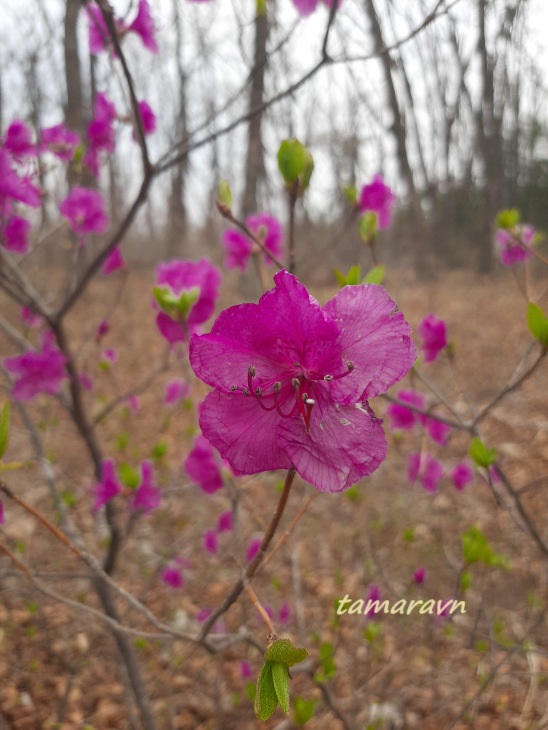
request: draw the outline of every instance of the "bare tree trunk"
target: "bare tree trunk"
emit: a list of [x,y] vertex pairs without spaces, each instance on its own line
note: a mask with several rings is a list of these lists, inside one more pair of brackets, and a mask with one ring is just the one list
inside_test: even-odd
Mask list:
[[78,44],[77,25],[81,4],[80,0],[66,0],[66,10],[64,28],[65,32],[64,43],[66,90],[67,94],[65,112],[65,121],[67,126],[77,131],[83,137],[85,129],[84,125],[81,68]]
[[[263,113],[259,112],[252,117],[249,124],[249,133],[245,173],[245,188],[242,207],[245,215],[249,214],[257,210],[258,198],[258,186],[265,173],[262,137],[262,125]],[[259,108],[264,100],[264,84],[267,59],[267,45],[269,30],[269,25],[266,12],[256,14],[255,28],[254,64],[251,74],[252,78],[249,109],[252,111]]]

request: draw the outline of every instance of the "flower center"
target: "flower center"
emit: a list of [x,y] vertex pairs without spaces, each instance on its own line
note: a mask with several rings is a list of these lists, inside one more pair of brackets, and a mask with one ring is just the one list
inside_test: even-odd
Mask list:
[[[247,379],[247,387],[242,388],[241,391],[244,396],[255,398],[263,410],[268,411],[276,410],[282,418],[291,418],[301,415],[304,421],[306,432],[310,433],[310,421],[313,408],[316,402],[313,396],[315,387],[314,381],[332,382],[347,376],[354,370],[354,364],[350,360],[347,364],[347,371],[336,375],[327,374],[323,375],[314,371],[304,372],[302,366],[298,363],[294,363],[296,370],[279,380],[270,380],[259,385],[256,369],[253,365],[249,367]],[[289,410],[285,412],[283,407],[287,401],[291,402]],[[237,386],[231,386],[232,393],[240,390]]]

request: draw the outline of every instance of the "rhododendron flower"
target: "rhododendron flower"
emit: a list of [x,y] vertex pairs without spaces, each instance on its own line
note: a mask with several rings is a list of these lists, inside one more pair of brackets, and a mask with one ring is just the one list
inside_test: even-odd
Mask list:
[[[381,592],[379,586],[376,584],[372,584],[369,588],[369,590],[365,601],[365,605],[367,605],[371,602],[381,601]],[[373,605],[367,612],[364,612],[364,615],[368,617],[376,615]]]
[[457,464],[451,472],[450,477],[455,487],[458,491],[462,491],[467,485],[473,481],[474,477],[474,473],[470,464],[467,461]]
[[73,230],[78,236],[82,236],[93,233],[103,233],[108,228],[109,220],[105,212],[103,199],[100,193],[95,190],[78,187],[74,187],[67,196],[61,203],[59,207],[60,213],[68,219]]
[[[387,409],[387,413],[390,419],[390,426],[392,430],[400,429],[407,430],[412,430],[415,425],[419,420],[420,415],[398,403],[390,403]],[[426,409],[426,400],[423,394],[411,389],[406,390],[399,390],[395,397],[400,401],[407,403],[422,410]]]
[[39,207],[41,203],[40,192],[37,187],[32,184],[30,178],[26,177],[20,178],[13,166],[13,161],[11,156],[5,148],[0,147],[0,210],[5,210],[6,204],[11,200],[16,200],[32,207]]
[[[138,102],[138,107],[144,134],[149,135],[153,133],[156,129],[157,123],[156,116],[147,101],[143,100]],[[133,134],[134,140],[136,137],[135,130]]]
[[248,679],[250,678],[252,673],[252,669],[250,663],[244,660],[240,662],[240,675],[242,679]]
[[2,244],[6,249],[16,253],[23,254],[27,252],[30,244],[28,239],[31,228],[31,222],[18,216],[13,216],[8,221],[4,229],[4,234]]
[[29,327],[34,328],[40,327],[43,323],[43,320],[41,316],[28,307],[25,306],[21,308],[20,316],[22,321]]
[[96,512],[104,505],[120,493],[122,488],[116,477],[116,471],[113,459],[103,459],[101,469],[101,481],[94,486],[94,500],[93,511]]
[[85,372],[81,372],[78,376],[79,384],[87,391],[93,391],[93,381],[89,374]]
[[157,301],[161,301],[163,311],[159,312],[156,319],[157,327],[166,340],[171,343],[186,341],[197,330],[199,325],[208,320],[213,313],[218,296],[221,277],[219,270],[207,259],[201,259],[196,262],[180,260],[173,260],[159,265],[157,269],[157,286],[155,293]]
[[213,448],[210,443],[204,436],[200,434],[196,438],[192,449],[187,456],[184,462],[184,467],[189,475],[200,487],[206,494],[212,494],[223,487],[223,480],[221,475],[220,466],[215,456]]
[[5,523],[4,509],[2,501],[0,499],[0,525]]
[[[305,17],[313,13],[319,4],[319,0],[293,0],[294,5],[301,16]],[[326,6],[330,8],[333,4],[333,0],[323,0],[323,2]],[[338,0],[337,6],[340,7],[342,0]]]
[[533,255],[531,247],[533,245],[536,234],[536,230],[530,225],[518,224],[510,230],[503,229],[499,229],[496,234],[496,240],[499,250],[500,259],[504,266],[511,267],[528,259]]
[[114,122],[117,116],[116,110],[114,105],[103,92],[99,92],[96,97],[94,104],[94,116],[87,129],[87,134],[89,143],[89,147],[84,158],[84,162],[97,178],[99,171],[99,156],[100,152],[106,152],[110,153],[114,152],[116,143],[115,136]]
[[190,391],[189,385],[181,378],[174,378],[166,384],[164,400],[164,405],[175,405],[188,395]]
[[415,481],[418,477],[425,490],[432,493],[437,491],[439,481],[443,476],[444,469],[441,463],[428,453],[422,453],[414,452],[408,455],[408,470],[407,475],[410,482]]
[[414,579],[415,583],[420,584],[424,582],[426,575],[426,569],[424,568],[419,568],[414,571]]
[[31,156],[36,154],[36,147],[32,142],[32,138],[30,130],[26,124],[20,120],[14,120],[7,129],[4,143],[4,147],[16,160],[26,156]]
[[75,149],[80,141],[79,135],[74,131],[68,128],[63,123],[41,130],[41,148],[46,149],[63,161],[72,161]]
[[155,29],[149,6],[147,0],[140,0],[139,3],[137,15],[133,22],[129,25],[129,30],[135,33],[141,38],[143,45],[153,53],[158,53],[158,46],[155,37]]
[[281,607],[279,611],[279,622],[282,624],[287,624],[291,618],[292,610],[290,605],[286,602],[284,602]]
[[134,413],[138,412],[140,406],[138,397],[135,395],[130,395],[127,399],[126,401],[132,413]]
[[219,533],[227,531],[231,531],[233,528],[233,512],[231,510],[223,512],[218,518],[216,531]]
[[190,345],[190,361],[196,375],[216,389],[205,398],[200,415],[202,432],[227,460],[237,475],[294,467],[301,477],[322,491],[337,492],[347,488],[375,470],[385,458],[387,446],[381,423],[369,406],[368,399],[383,393],[407,373],[415,359],[415,349],[410,337],[410,327],[385,290],[377,285],[347,286],[322,308],[292,274],[282,270],[274,276],[275,288],[263,295],[258,304],[244,304],[229,308],[219,315],[209,335],[193,336]]
[[447,442],[448,436],[451,431],[451,427],[448,425],[434,418],[430,418],[422,415],[421,420],[432,440],[441,445],[445,445]]
[[97,328],[96,335],[96,341],[98,342],[109,332],[110,328],[109,322],[106,320],[102,320],[99,324]]
[[258,538],[251,540],[247,547],[245,556],[246,562],[251,562],[255,557],[258,553],[262,542],[262,540]]
[[118,353],[116,348],[107,348],[102,352],[103,358],[104,360],[109,362],[114,363],[117,361],[118,357]]
[[[100,8],[92,3],[86,4],[86,13],[88,17],[89,25],[89,49],[91,55],[96,55],[104,50],[111,44],[111,40],[109,31]],[[114,18],[115,27],[120,38],[127,29],[125,23],[120,18]]]
[[159,507],[161,502],[161,496],[160,491],[153,481],[154,477],[152,461],[146,460],[141,463],[141,482],[133,497],[131,505],[134,511],[139,510],[146,514]]
[[204,549],[208,552],[215,555],[218,551],[218,538],[216,532],[212,530],[207,530],[204,536],[203,545]]
[[101,270],[101,274],[105,275],[109,275],[120,269],[124,268],[126,263],[124,259],[121,251],[119,246],[115,246],[109,254],[103,263]]
[[176,565],[169,565],[162,570],[161,575],[161,580],[167,585],[174,589],[178,589],[183,587],[184,583],[184,578],[181,569]]
[[[247,226],[276,258],[280,258],[283,252],[283,230],[279,221],[266,213],[259,213],[246,219]],[[228,229],[223,233],[222,242],[226,252],[225,265],[227,269],[238,268],[245,272],[252,252],[259,249],[256,243],[249,239],[246,235],[235,229]],[[264,253],[265,262],[270,265],[273,261]]]
[[391,219],[391,212],[395,196],[390,187],[385,184],[381,175],[376,175],[370,184],[363,186],[360,194],[359,205],[360,212],[364,213],[371,212],[376,214],[377,218],[377,226],[379,230],[385,229],[390,225]]
[[424,358],[425,362],[431,362],[435,360],[439,354],[447,345],[447,335],[445,322],[431,313],[422,320],[418,327],[418,332],[423,341],[422,346],[424,353]]
[[66,357],[46,338],[42,351],[30,351],[18,356],[7,358],[3,361],[4,367],[17,378],[13,390],[13,399],[21,401],[31,401],[40,393],[55,395],[61,390],[63,380],[67,378],[65,367]]

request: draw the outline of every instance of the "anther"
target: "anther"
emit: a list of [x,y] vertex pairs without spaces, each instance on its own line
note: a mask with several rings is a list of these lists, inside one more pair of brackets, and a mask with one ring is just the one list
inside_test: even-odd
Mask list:
[[279,381],[274,384],[273,389],[275,393],[279,393],[281,389],[281,384]]
[[291,384],[294,388],[298,388],[300,385],[300,380],[297,378],[292,378],[291,383]]
[[245,396],[249,396],[250,394],[249,390],[248,389],[244,387],[242,390],[243,395]]
[[256,396],[260,398],[262,395],[262,390],[259,386],[255,391]]
[[311,406],[315,405],[316,401],[315,400],[311,398],[307,398],[304,402],[306,402],[304,403]]
[[256,370],[254,366],[250,366],[248,371],[250,376],[253,377],[255,377],[256,373]]
[[323,379],[326,381],[331,382],[333,380],[333,376],[331,375],[325,375]]
[[233,385],[232,387],[231,385],[231,391],[234,392],[238,390],[237,386]]
[[303,403],[307,403],[309,399],[309,396],[306,392],[302,394],[301,398],[303,402]]
[[347,367],[349,371],[351,371],[353,370],[355,366],[354,366],[353,362],[349,361],[347,363]]

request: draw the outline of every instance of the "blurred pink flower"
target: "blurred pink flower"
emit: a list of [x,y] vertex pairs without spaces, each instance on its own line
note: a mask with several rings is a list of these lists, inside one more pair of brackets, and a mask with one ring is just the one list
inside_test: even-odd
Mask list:
[[189,385],[181,378],[174,378],[167,383],[165,389],[164,404],[169,406],[178,404],[183,398],[187,397],[190,391]]
[[252,674],[252,669],[250,663],[244,660],[240,662],[240,674],[241,678],[245,680],[250,678]]
[[110,329],[110,326],[107,320],[102,320],[99,324],[97,328],[96,337],[96,341],[98,342],[107,334]]
[[376,214],[377,218],[377,226],[379,230],[387,228],[390,224],[392,207],[395,200],[395,196],[390,187],[385,184],[382,176],[378,174],[373,179],[371,183],[362,187],[359,202],[359,209],[361,213],[371,212]]
[[[280,258],[283,253],[283,231],[280,222],[272,216],[264,212],[249,217],[245,220],[247,226],[276,258]],[[254,248],[258,248],[256,244],[244,234],[235,229],[228,229],[223,233],[222,242],[225,252],[225,265],[227,269],[238,268],[245,271]],[[265,263],[269,265],[273,262],[267,255],[263,253]]]
[[439,482],[443,476],[444,469],[442,464],[428,453],[411,452],[408,457],[408,469],[407,476],[409,481],[414,482],[418,477],[425,491],[433,493],[437,491]]
[[279,621],[282,625],[288,623],[291,617],[292,611],[290,604],[285,601],[280,608],[279,613]]
[[[390,403],[387,408],[387,413],[390,420],[390,426],[392,430],[400,429],[407,430],[412,430],[415,425],[419,420],[420,415],[398,403]],[[396,398],[400,401],[407,403],[422,410],[426,409],[426,400],[423,394],[412,389],[397,391]]]
[[75,149],[80,141],[79,135],[74,131],[68,128],[62,123],[48,128],[42,129],[41,134],[41,149],[49,151],[60,159],[67,162],[73,160]]
[[212,530],[208,530],[205,534],[203,540],[203,546],[206,551],[212,554],[216,554],[218,551],[218,538],[216,532]]
[[39,207],[41,204],[41,198],[39,189],[34,185],[29,177],[20,177],[14,168],[12,157],[5,148],[0,147],[0,210],[5,211],[6,207],[10,200],[16,200],[32,207]]
[[432,440],[441,445],[445,445],[452,427],[434,418],[423,416],[420,420],[426,428],[429,435]]
[[212,446],[204,436],[200,434],[196,437],[193,447],[187,456],[184,462],[184,467],[189,475],[200,487],[206,494],[212,494],[224,486],[219,464]]
[[138,397],[136,395],[132,395],[127,398],[127,403],[132,413],[134,413],[138,412],[140,405]]
[[21,308],[20,316],[23,322],[29,327],[34,328],[38,328],[43,324],[43,320],[41,316],[28,307],[25,306]]
[[114,363],[117,361],[118,357],[118,353],[116,348],[107,348],[103,351],[102,356],[103,354],[103,359],[109,362]]
[[31,223],[27,219],[16,216],[12,216],[5,225],[2,243],[6,249],[16,253],[23,254],[27,252],[29,248],[29,235],[31,228]]
[[183,587],[184,583],[184,578],[181,568],[174,564],[171,564],[163,569],[161,572],[161,580],[167,585],[174,589],[179,589]]
[[103,264],[101,270],[101,274],[105,276],[109,275],[120,269],[124,268],[126,264],[121,251],[120,246],[115,246],[108,255]]
[[2,500],[0,500],[0,525],[5,523],[4,507],[3,506]]
[[3,363],[4,367],[17,378],[13,388],[13,399],[21,401],[31,401],[40,393],[55,395],[61,390],[63,380],[67,378],[65,366],[67,358],[46,338],[42,351],[30,351],[18,356],[6,358]]
[[472,467],[468,462],[464,461],[455,466],[450,475],[452,481],[455,487],[458,491],[462,491],[465,487],[473,481],[474,477],[474,473]]
[[149,6],[147,0],[139,0],[138,12],[136,17],[129,27],[129,30],[137,34],[141,38],[143,45],[153,53],[158,53],[158,46],[155,37],[155,29]]
[[81,372],[78,377],[80,383],[83,388],[87,391],[93,391],[93,381],[89,374],[85,372]]
[[96,512],[104,505],[121,492],[122,488],[116,477],[116,471],[113,459],[102,459],[102,470],[101,481],[94,486],[94,500],[93,511]]
[[251,540],[247,547],[245,556],[246,562],[251,562],[255,557],[258,553],[262,542],[262,540],[257,538]]
[[78,187],[74,187],[60,204],[59,209],[62,215],[66,217],[75,233],[79,236],[94,233],[103,233],[108,227],[109,223],[109,219],[105,212],[103,199],[100,193],[95,190]]
[[[156,116],[146,100],[143,100],[138,102],[139,113],[142,121],[143,131],[145,135],[150,135],[156,130],[157,122]],[[134,130],[133,134],[133,138],[136,139],[136,134]]]
[[134,511],[139,510],[146,514],[158,508],[161,502],[161,496],[159,488],[154,483],[154,475],[152,461],[146,460],[141,463],[141,482],[134,495],[132,501],[131,506]]
[[36,154],[36,146],[32,142],[32,138],[30,130],[26,124],[20,120],[14,120],[7,129],[4,143],[4,147],[14,158],[18,160],[26,156],[32,156]]
[[511,267],[528,259],[533,255],[532,246],[536,235],[536,231],[532,226],[524,224],[519,224],[510,230],[499,229],[496,234],[496,240],[499,250],[500,259],[504,266]]
[[[366,599],[365,604],[367,607],[368,602],[381,601],[381,594],[379,586],[376,584],[371,584]],[[368,617],[377,616],[377,615],[373,606],[368,611],[363,614]]]
[[197,290],[197,298],[182,322],[178,317],[178,311],[174,309],[170,314],[164,311],[159,312],[156,319],[157,326],[160,332],[168,342],[172,343],[187,341],[192,333],[196,331],[199,325],[208,320],[213,313],[218,296],[221,277],[219,270],[206,258],[197,261],[177,260],[159,264],[156,271],[157,285],[161,288],[167,288],[174,297],[179,297],[182,293]]
[[116,145],[114,123],[117,117],[115,106],[108,98],[105,93],[101,92],[96,95],[94,106],[94,116],[87,129],[87,133],[89,145],[84,159],[84,163],[92,172],[96,178],[99,172],[99,154],[103,152],[113,153]]
[[233,512],[230,510],[228,510],[219,515],[216,529],[218,533],[229,531],[233,530]]
[[422,567],[417,569],[414,572],[414,579],[415,583],[419,584],[423,583],[426,577],[426,569]]
[[426,363],[434,361],[442,350],[447,346],[447,335],[445,322],[431,313],[422,320],[418,327],[418,332],[423,341],[422,346],[424,353],[424,360]]

